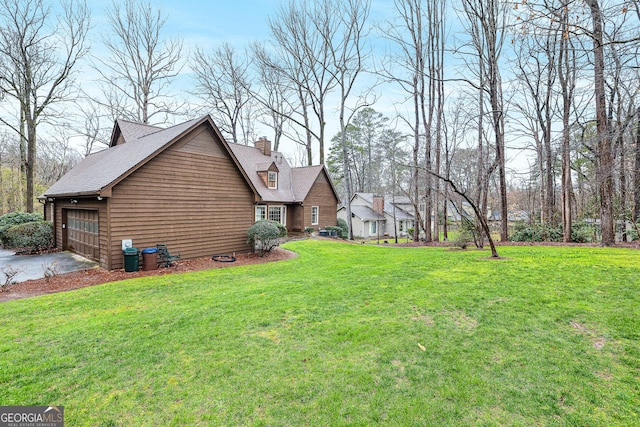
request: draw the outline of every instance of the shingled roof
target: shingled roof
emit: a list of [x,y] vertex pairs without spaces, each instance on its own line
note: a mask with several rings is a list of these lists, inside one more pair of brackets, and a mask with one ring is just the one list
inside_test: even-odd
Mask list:
[[141,125],[119,120],[116,124],[127,143],[112,146],[104,150],[88,156],[43,193],[43,197],[81,196],[86,195],[98,195],[108,187],[116,183],[142,165],[146,160],[150,159],[184,134],[207,120],[210,116],[204,116],[196,119],[164,129],[146,125]]
[[[266,155],[258,148],[233,143],[229,146],[245,171],[263,202],[298,203],[303,202],[319,175],[324,169],[323,165],[294,168],[292,169],[282,153],[272,151],[270,155]],[[266,170],[265,166],[269,165],[275,163],[278,170],[278,189],[272,189],[268,188],[257,173]]]
[[384,215],[380,215],[374,211],[371,207],[362,205],[352,205],[351,208],[351,213],[359,218],[364,221],[369,221],[382,220],[386,219]]
[[[394,216],[394,206],[395,208],[395,217],[399,220],[405,220],[414,219],[413,212],[408,212],[401,208],[400,205],[405,205],[411,203],[408,197],[404,196],[384,195],[384,205],[383,210],[387,215]],[[353,197],[360,197],[372,206],[373,206],[374,193],[356,192]],[[355,206],[356,205],[352,205],[352,211]]]
[[[63,197],[103,195],[104,191],[116,184],[187,133],[205,122],[209,122],[225,145],[254,190],[264,202],[289,203],[302,203],[320,174],[324,170],[324,166],[315,166],[292,168],[281,153],[272,151],[270,155],[265,155],[262,150],[251,146],[236,144],[227,144],[213,123],[210,116],[206,115],[166,129],[119,119],[115,123],[109,148],[88,156],[49,188],[41,197]],[[266,170],[274,163],[278,171],[278,189],[269,189],[262,180],[258,173]]]
[[133,141],[143,136],[163,130],[163,128],[156,126],[133,122],[122,119],[117,119],[112,134],[110,147],[116,144],[118,137],[118,132],[122,135],[125,141]]
[[[311,189],[319,174],[324,170],[324,166],[320,165],[312,166],[293,168],[292,170],[292,174],[294,186],[294,193],[296,194],[298,201],[303,201],[306,197]],[[333,189],[333,190],[335,194],[335,189]]]

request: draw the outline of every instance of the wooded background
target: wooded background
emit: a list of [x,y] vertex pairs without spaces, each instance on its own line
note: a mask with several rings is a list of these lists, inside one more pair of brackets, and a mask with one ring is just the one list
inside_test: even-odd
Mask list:
[[[491,212],[497,217],[524,221],[544,228],[561,227],[565,241],[570,241],[572,225],[583,220],[598,225],[604,246],[627,238],[640,214],[640,117],[639,89],[640,6],[637,1],[559,0],[510,1],[488,0],[396,0],[384,6],[365,0],[284,1],[265,20],[271,36],[242,47],[226,42],[214,47],[187,46],[180,36],[166,31],[169,17],[149,3],[127,0],[111,2],[106,11],[107,22],[94,28],[90,6],[78,0],[0,0],[0,213],[39,209],[36,197],[85,155],[106,147],[115,118],[165,126],[209,112],[229,142],[251,143],[264,134],[297,165],[326,163],[345,202],[355,191],[406,195],[432,213],[418,221],[427,241],[440,239],[447,200],[468,200],[477,210],[479,223]],[[508,221],[499,221],[501,240],[508,238]]]

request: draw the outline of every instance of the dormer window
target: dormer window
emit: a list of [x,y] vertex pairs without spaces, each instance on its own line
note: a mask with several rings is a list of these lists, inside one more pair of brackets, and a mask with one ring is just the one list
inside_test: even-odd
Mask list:
[[277,172],[269,171],[268,174],[268,178],[267,182],[269,190],[270,189],[276,189],[278,188],[278,184],[277,180],[278,176]]

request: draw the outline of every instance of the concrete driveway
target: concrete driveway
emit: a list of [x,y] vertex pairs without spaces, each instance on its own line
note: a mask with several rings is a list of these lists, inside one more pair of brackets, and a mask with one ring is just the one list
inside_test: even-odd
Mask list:
[[45,270],[50,270],[55,274],[59,274],[88,269],[97,267],[98,263],[69,252],[58,252],[39,255],[14,255],[14,251],[4,249],[0,247],[0,283],[5,283],[7,277],[6,273],[15,271],[19,271],[12,279],[13,284],[28,280],[37,279],[45,277]]

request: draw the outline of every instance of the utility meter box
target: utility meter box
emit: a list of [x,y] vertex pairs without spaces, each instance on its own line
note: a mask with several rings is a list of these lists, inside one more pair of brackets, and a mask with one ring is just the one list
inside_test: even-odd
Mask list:
[[128,248],[132,248],[132,239],[123,239],[122,242],[122,250],[124,251]]

